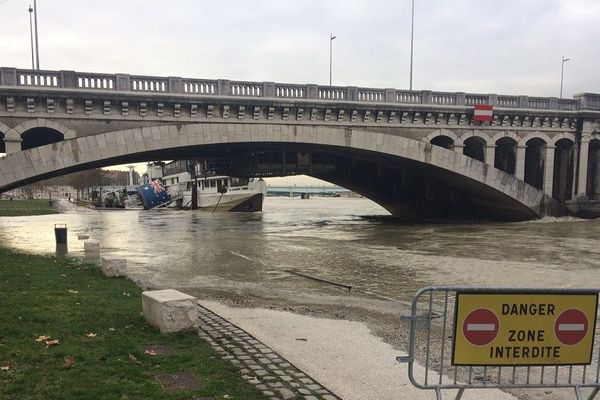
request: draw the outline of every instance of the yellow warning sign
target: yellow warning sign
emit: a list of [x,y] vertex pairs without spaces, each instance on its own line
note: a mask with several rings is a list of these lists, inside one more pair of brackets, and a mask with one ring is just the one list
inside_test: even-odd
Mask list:
[[504,293],[457,293],[455,309],[454,336],[452,359],[453,365],[567,365],[590,364],[592,355],[598,300],[598,293],[549,294],[529,293],[518,294]]

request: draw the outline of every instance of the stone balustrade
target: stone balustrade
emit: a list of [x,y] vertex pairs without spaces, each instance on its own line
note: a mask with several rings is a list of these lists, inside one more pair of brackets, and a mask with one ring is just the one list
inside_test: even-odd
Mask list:
[[96,91],[108,91],[185,94],[203,96],[220,96],[264,98],[307,99],[349,102],[455,106],[473,106],[479,104],[489,104],[499,108],[576,111],[581,110],[600,111],[600,95],[587,93],[579,94],[572,99],[559,99],[555,97],[537,97],[489,94],[477,94],[458,92],[414,91],[392,89],[348,87],[308,84],[304,85],[268,82],[257,82],[195,79],[175,77],[162,77],[119,74],[104,74],[67,71],[30,70],[2,67],[0,71],[0,87],[24,87],[74,89]]

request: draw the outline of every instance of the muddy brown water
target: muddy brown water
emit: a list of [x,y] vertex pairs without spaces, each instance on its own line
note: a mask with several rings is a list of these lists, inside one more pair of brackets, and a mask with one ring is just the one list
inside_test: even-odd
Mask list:
[[[101,255],[127,258],[130,277],[146,288],[174,287],[202,298],[219,300],[239,306],[277,308],[310,315],[359,320],[368,323],[373,332],[400,349],[406,346],[407,331],[397,316],[408,313],[408,305],[418,288],[431,285],[526,287],[595,288],[600,285],[600,221],[565,218],[516,223],[456,224],[401,224],[394,221],[385,210],[365,199],[314,197],[308,200],[270,197],[265,200],[263,213],[216,213],[181,211],[111,211],[73,210],[59,215],[0,218],[0,244],[38,254],[55,253],[54,224],[67,223],[69,255],[83,257],[83,242],[76,239],[79,232],[101,241]],[[290,271],[352,286],[352,290],[305,278]]]

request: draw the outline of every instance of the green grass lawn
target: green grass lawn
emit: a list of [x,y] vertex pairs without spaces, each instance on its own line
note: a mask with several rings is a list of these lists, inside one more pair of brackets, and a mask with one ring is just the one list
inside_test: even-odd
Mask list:
[[[260,392],[241,379],[239,372],[233,365],[220,359],[208,344],[192,333],[170,336],[163,335],[146,324],[141,312],[141,290],[132,282],[123,278],[105,278],[98,267],[75,260],[20,254],[0,247],[0,399],[188,399],[206,396],[216,399],[265,399]],[[203,389],[193,392],[168,393],[154,378],[158,373],[192,372],[198,378]],[[144,346],[150,344],[165,344],[174,347],[174,352],[166,356],[145,354]],[[44,340],[37,342],[39,336],[48,336],[59,343],[48,347]]]
[[28,200],[15,199],[11,201],[3,198],[0,202],[0,216],[16,216],[33,215],[54,214],[58,211],[49,205],[49,200],[38,199]]

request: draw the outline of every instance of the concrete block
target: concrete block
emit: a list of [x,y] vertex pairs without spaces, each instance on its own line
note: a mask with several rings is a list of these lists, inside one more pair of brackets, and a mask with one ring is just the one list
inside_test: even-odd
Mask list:
[[84,251],[87,253],[98,253],[100,250],[100,242],[96,240],[89,239],[84,242]]
[[79,233],[81,234],[77,234],[78,241],[79,240],[84,240],[89,239],[89,234]]
[[102,271],[105,276],[112,277],[125,276],[127,267],[127,259],[116,258],[102,257]]
[[149,324],[159,329],[161,333],[172,333],[194,329],[198,322],[198,317],[197,298],[172,289],[165,290],[148,291],[142,292],[142,305],[144,317]]

